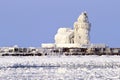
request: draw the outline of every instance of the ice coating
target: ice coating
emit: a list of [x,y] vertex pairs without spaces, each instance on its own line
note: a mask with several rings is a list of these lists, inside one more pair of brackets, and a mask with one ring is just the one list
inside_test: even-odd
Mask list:
[[78,44],[85,45],[83,44],[87,45],[85,44],[90,44],[90,38],[89,34],[90,30],[90,24],[88,20],[88,17],[86,12],[82,12],[80,16],[79,16],[77,20],[74,24],[74,29],[68,28],[59,28],[57,34],[55,36],[55,44]]
[[74,41],[73,42],[74,33],[72,29],[70,28],[59,28],[57,34],[55,36],[55,43],[58,44],[64,44],[73,43]]
[[88,17],[86,12],[83,12],[78,18],[78,19],[74,24],[74,43],[79,44],[90,44],[90,38],[89,34],[90,30],[90,24],[88,20]]

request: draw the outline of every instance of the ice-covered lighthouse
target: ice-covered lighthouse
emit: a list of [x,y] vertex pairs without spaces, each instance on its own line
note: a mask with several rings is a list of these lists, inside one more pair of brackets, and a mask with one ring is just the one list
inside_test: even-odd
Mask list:
[[90,43],[90,35],[91,23],[89,22],[87,12],[85,11],[86,12],[82,12],[80,16],[78,18],[76,22],[74,22],[74,26],[73,30],[72,28],[68,28],[62,27],[64,28],[59,28],[54,38],[55,42],[54,44],[48,43],[50,44],[42,44],[42,47],[49,48],[53,47],[53,48],[57,47],[55,48],[81,48],[86,47],[84,48],[93,47],[102,47],[100,46],[104,47],[107,45],[103,44],[94,44],[94,45]]
[[82,12],[82,13],[78,18],[76,22],[74,24],[74,43],[77,44],[90,44],[90,34],[89,36],[91,24],[89,23],[87,13],[86,12]]
[[83,45],[86,44],[90,44],[90,34],[89,36],[90,30],[90,24],[88,20],[88,17],[86,12],[82,12],[80,16],[79,16],[77,20],[74,24],[74,29],[73,30],[70,28],[59,28],[57,34],[55,36],[55,43],[58,44],[79,44]]

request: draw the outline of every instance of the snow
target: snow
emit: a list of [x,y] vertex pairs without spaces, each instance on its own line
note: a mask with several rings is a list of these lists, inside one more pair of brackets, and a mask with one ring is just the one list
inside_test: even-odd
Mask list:
[[2,57],[1,55],[0,60],[0,80],[120,80],[120,56],[45,56],[37,57],[39,56],[19,57]]

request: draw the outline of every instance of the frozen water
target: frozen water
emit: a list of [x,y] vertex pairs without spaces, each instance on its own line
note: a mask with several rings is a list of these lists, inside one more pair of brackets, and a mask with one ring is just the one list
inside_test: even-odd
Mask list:
[[35,57],[31,56],[33,57],[0,57],[0,80],[120,80],[120,56],[44,56],[40,57],[34,56]]

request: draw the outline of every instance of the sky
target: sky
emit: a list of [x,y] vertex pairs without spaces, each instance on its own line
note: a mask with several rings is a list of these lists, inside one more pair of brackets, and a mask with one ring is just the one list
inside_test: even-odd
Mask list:
[[29,47],[33,46],[36,47],[40,47],[41,45],[41,43],[54,43],[54,36],[57,32],[58,28],[62,27],[66,27],[73,28],[73,25],[76,20],[81,13],[81,12],[85,11],[88,13],[89,21],[91,24],[91,31],[90,33],[91,43],[104,43],[110,46],[111,47],[120,47],[120,0],[0,0],[0,45],[1,47],[6,46],[10,46],[17,45],[21,47]]

